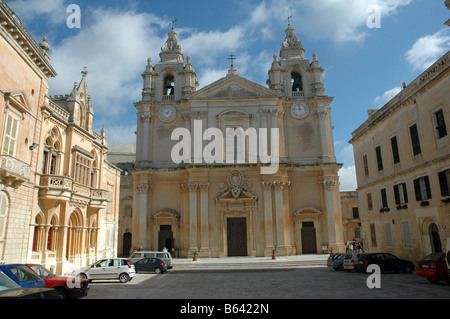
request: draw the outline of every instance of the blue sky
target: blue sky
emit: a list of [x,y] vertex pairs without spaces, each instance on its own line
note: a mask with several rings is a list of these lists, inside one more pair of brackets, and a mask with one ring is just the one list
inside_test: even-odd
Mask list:
[[[69,94],[75,82],[80,80],[83,67],[88,67],[88,90],[92,97],[95,112],[94,129],[98,132],[103,124],[110,143],[135,143],[136,111],[133,104],[141,99],[142,77],[148,58],[152,58],[154,64],[158,62],[160,49],[166,40],[174,17],[177,21],[175,28],[185,57],[190,54],[201,88],[226,75],[230,62],[227,57],[233,52],[237,58],[234,64],[240,75],[265,86],[274,52],[278,54],[285,36],[286,18],[292,15],[291,25],[306,50],[305,56],[312,60],[312,54],[316,52],[321,65],[325,69],[324,80],[327,95],[334,97],[332,108],[335,148],[338,161],[345,165],[341,171],[341,190],[355,190],[356,184],[352,147],[348,143],[352,132],[367,119],[367,110],[381,107],[400,90],[401,82],[410,83],[431,64],[450,49],[450,27],[443,25],[450,15],[442,0],[307,0],[219,1],[212,0],[180,1],[167,0],[163,1],[126,0],[101,1],[69,0],[17,0],[7,1],[39,43],[45,34],[51,47],[49,54],[58,76],[49,82],[50,94]],[[66,22],[70,14],[65,11],[70,4],[77,4],[81,9],[81,27],[69,29]],[[374,13],[367,10],[374,4],[380,9],[381,28],[369,28],[366,20]]]

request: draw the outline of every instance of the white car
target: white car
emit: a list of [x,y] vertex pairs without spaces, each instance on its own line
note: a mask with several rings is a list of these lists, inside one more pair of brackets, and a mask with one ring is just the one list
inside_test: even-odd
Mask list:
[[89,266],[83,267],[78,269],[74,271],[72,275],[87,279],[91,282],[93,280],[114,279],[118,279],[120,282],[125,283],[129,281],[136,275],[135,266],[131,264],[129,260],[125,258],[106,258],[100,260]]

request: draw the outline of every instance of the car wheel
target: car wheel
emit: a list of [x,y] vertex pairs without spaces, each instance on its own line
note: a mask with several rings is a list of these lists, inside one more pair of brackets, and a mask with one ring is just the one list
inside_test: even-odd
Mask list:
[[69,299],[69,296],[66,290],[62,288],[56,288],[57,292],[57,299]]
[[119,280],[121,283],[125,283],[129,281],[130,279],[129,275],[125,273],[123,273],[119,276]]
[[88,279],[87,275],[85,273],[81,273],[76,276],[82,279]]
[[156,273],[154,274],[160,274],[161,273],[161,269],[159,268],[155,268],[154,272]]
[[339,270],[339,268],[333,267],[334,270],[337,271]]

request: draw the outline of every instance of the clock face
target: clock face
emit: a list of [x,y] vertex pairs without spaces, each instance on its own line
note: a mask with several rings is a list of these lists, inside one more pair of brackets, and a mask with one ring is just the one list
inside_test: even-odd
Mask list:
[[176,117],[177,114],[174,106],[167,105],[161,107],[158,114],[161,121],[165,122],[169,122],[173,121]]
[[305,103],[296,103],[292,105],[291,110],[293,116],[298,119],[302,119],[306,118],[309,114],[310,108],[309,110],[309,106]]

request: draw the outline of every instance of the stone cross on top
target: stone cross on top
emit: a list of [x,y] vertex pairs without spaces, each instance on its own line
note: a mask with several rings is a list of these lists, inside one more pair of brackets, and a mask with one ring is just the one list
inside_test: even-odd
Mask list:
[[288,18],[284,21],[289,23],[288,24],[289,27],[292,19],[292,15],[288,17]]
[[228,59],[231,60],[231,67],[234,67],[234,61],[236,58],[234,54],[233,53],[231,54],[230,55]]
[[174,30],[175,24],[177,21],[177,20],[173,18],[172,23],[171,21],[172,29],[173,30]]

